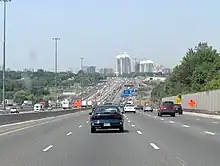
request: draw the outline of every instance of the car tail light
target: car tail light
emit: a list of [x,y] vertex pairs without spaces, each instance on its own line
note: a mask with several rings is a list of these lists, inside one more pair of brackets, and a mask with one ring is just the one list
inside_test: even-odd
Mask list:
[[118,114],[116,114],[112,116],[114,117],[112,118],[117,119],[122,119],[122,116]]
[[98,116],[93,116],[92,115],[91,120],[95,120],[98,119]]

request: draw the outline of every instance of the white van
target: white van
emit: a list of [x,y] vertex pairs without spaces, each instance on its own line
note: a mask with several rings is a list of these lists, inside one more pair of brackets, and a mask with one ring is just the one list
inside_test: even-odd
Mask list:
[[38,112],[39,111],[43,111],[44,110],[44,106],[41,104],[35,104],[34,107],[34,111]]

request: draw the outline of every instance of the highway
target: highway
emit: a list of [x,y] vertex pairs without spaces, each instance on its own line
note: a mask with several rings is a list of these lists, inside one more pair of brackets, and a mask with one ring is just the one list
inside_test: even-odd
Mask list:
[[220,120],[188,115],[178,115],[175,117],[160,117],[156,116],[156,112],[150,113],[137,112],[136,114],[125,114],[125,133],[120,133],[116,131],[100,132],[92,134],[90,132],[88,117],[89,110],[77,113],[26,122],[22,122],[14,125],[4,125],[0,127],[0,157],[1,165],[8,166],[83,166],[174,166],[219,166],[220,160],[219,156],[220,152]]

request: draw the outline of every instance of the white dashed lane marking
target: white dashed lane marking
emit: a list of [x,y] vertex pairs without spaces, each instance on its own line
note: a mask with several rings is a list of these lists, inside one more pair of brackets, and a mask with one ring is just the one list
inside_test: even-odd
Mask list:
[[212,123],[217,124],[220,122],[212,121]]
[[89,123],[89,121],[86,121],[86,123]]
[[77,126],[80,128],[83,126],[81,125]]
[[171,123],[176,123],[173,121],[168,121]]
[[133,125],[132,123],[131,127],[135,127],[134,123]]
[[42,150],[45,152],[52,148],[53,146],[54,145],[50,145],[44,149]]
[[160,120],[165,120],[162,118],[160,118]]
[[142,135],[142,132],[138,130],[137,133],[140,135]]
[[207,131],[204,131],[205,133],[211,135],[215,135],[215,133]]
[[132,121],[128,120],[128,124],[129,123]]
[[183,127],[187,128],[191,127],[187,125],[182,125]]
[[159,150],[159,148],[156,144],[152,143],[149,144],[154,148],[154,149]]
[[68,136],[72,134],[72,132],[70,132],[66,134]]
[[200,120],[198,117],[196,120]]

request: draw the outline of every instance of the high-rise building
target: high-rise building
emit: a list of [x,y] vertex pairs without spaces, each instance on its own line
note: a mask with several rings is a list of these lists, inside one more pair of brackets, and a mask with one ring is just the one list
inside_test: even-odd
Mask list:
[[94,74],[96,71],[96,66],[89,66],[87,69],[87,73],[89,73]]
[[82,69],[86,74],[88,66],[82,66]]
[[140,71],[140,62],[135,62],[135,67],[134,65],[135,70],[134,68],[135,72],[135,73],[139,73]]
[[116,56],[116,73],[121,74],[119,75],[126,74],[132,73],[131,72],[131,59],[129,55],[125,52],[121,54]]
[[100,70],[100,74],[106,75],[106,76],[110,75],[114,73],[114,70],[111,68],[101,68]]
[[154,70],[154,62],[150,60],[143,60],[145,61],[140,61],[140,66],[139,71],[142,72],[153,72]]

